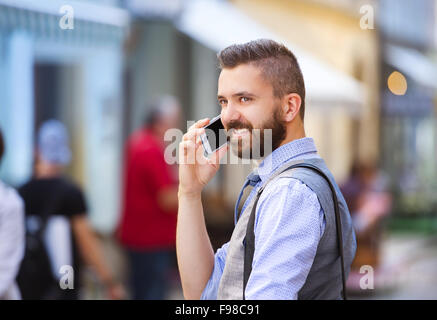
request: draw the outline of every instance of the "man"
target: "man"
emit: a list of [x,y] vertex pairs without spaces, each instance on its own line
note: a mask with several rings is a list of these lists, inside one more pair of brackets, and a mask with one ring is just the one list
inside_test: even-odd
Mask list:
[[[326,174],[335,188],[340,207],[346,278],[355,252],[356,244],[349,213],[343,198],[323,160],[319,157],[313,140],[304,136],[305,90],[303,77],[296,59],[286,47],[270,40],[257,40],[245,44],[229,46],[218,54],[221,70],[218,82],[218,101],[221,107],[222,122],[230,135],[230,141],[234,151],[240,157],[247,155],[253,156],[255,152],[246,152],[256,148],[251,134],[254,129],[271,130],[271,154],[265,154],[262,164],[248,177],[246,184],[254,185],[240,213],[236,212],[237,222],[230,241],[214,254],[205,226],[201,198],[201,191],[219,169],[220,158],[226,153],[226,148],[219,149],[210,159],[205,159],[198,138],[210,120],[204,119],[194,124],[185,135],[180,145],[179,188],[179,206],[177,232],[177,254],[184,295],[188,299],[342,299],[342,273],[337,242],[333,197],[327,183],[315,172],[305,169],[282,171],[292,163],[303,162],[316,166]],[[256,209],[256,219],[254,223],[255,242],[252,269],[245,288],[244,283],[245,236],[252,207]],[[264,189],[255,207],[254,203],[259,188]]]
[[119,237],[122,244],[126,247],[130,265],[132,296],[134,300],[161,300],[166,298],[171,268],[175,257],[174,251],[176,234],[177,202],[177,175],[173,168],[166,163],[164,156],[164,135],[167,130],[179,126],[180,118],[180,106],[174,97],[161,97],[149,107],[149,112],[143,127],[132,135],[127,141],[124,178],[123,211],[119,231]]
[[[56,120],[49,120],[42,125],[38,133],[38,142],[34,175],[31,180],[21,187],[19,191],[25,203],[26,215],[37,216],[41,218],[47,217],[51,219],[62,217],[66,219],[71,230],[71,248],[67,247],[60,250],[61,251],[71,251],[71,258],[65,257],[71,260],[74,273],[74,282],[73,289],[62,290],[58,287],[56,292],[33,292],[30,285],[27,298],[23,293],[23,298],[34,299],[79,299],[81,258],[93,268],[101,282],[107,290],[108,298],[119,299],[124,297],[124,289],[116,281],[106,263],[98,240],[90,226],[86,216],[87,208],[83,193],[74,183],[63,176],[63,170],[70,161],[71,157],[68,134],[64,125]],[[58,238],[51,238],[46,234],[46,248],[53,248],[47,253],[53,258],[62,255],[56,247],[53,242],[60,242]]]
[[[24,206],[22,200],[15,190],[7,186],[0,181],[0,299],[15,300],[21,297],[18,287],[15,282],[16,277],[23,257],[25,241],[24,218]],[[4,153],[5,146],[1,130],[0,133],[0,164]]]

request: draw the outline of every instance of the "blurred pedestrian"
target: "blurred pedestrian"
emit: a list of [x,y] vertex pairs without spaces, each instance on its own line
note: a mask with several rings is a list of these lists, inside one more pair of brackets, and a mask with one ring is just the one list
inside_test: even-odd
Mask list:
[[166,163],[164,156],[164,134],[168,129],[180,127],[180,105],[174,97],[162,97],[150,106],[144,126],[136,132],[128,139],[126,147],[124,176],[123,209],[119,232],[120,241],[126,249],[129,257],[132,292],[132,298],[138,300],[161,300],[166,298],[169,282],[169,273],[175,260],[175,242],[177,207],[177,176],[173,167]]
[[[25,203],[28,238],[28,246],[19,277],[24,299],[79,299],[81,261],[80,257],[92,267],[107,290],[108,298],[119,299],[124,297],[124,290],[117,282],[106,264],[100,244],[89,224],[86,214],[87,208],[84,196],[80,188],[64,176],[63,171],[71,159],[68,134],[64,125],[56,120],[49,120],[42,125],[39,131],[34,175],[31,180],[21,187],[19,191]],[[31,252],[31,244],[37,242],[38,238],[29,236],[38,232],[42,234],[47,255],[50,259],[50,266],[53,280],[58,280],[64,271],[58,267],[65,265],[70,265],[74,273],[74,284],[67,287],[72,289],[61,290],[60,285],[57,281],[50,281],[50,275],[46,275],[47,266],[37,271],[46,274],[44,282],[38,288],[36,280],[29,282],[25,279],[31,276],[33,280],[44,278],[43,274],[35,275],[31,274],[37,269],[31,264],[36,264],[35,253]],[[38,263],[48,264],[39,255]]]
[[[22,201],[17,192],[0,181],[0,299],[15,300],[20,299],[21,295],[15,281],[23,256],[25,243],[24,212],[24,206]],[[5,150],[5,146],[1,130],[0,131],[0,164]]]
[[360,268],[363,266],[371,266],[374,270],[375,277],[379,276],[381,235],[383,219],[390,213],[392,202],[392,197],[388,190],[388,180],[384,174],[373,165],[369,164],[356,163],[353,167],[349,178],[341,188],[342,191],[350,210],[357,239],[357,248],[356,255],[351,267],[351,271],[348,283],[352,289],[358,289],[359,281],[361,277]]

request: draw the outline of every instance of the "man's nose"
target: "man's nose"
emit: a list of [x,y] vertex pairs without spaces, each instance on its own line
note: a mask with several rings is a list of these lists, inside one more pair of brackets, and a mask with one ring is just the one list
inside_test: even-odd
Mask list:
[[222,122],[226,128],[231,121],[239,120],[241,115],[240,114],[233,104],[229,103],[226,108],[222,109],[221,116]]

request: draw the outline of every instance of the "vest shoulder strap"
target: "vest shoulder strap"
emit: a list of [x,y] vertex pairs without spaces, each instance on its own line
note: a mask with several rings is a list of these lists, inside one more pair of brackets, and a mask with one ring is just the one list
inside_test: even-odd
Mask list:
[[[302,168],[311,170],[325,179],[330,187],[333,199],[335,216],[337,239],[338,249],[341,260],[341,269],[343,290],[342,294],[345,301],[347,299],[346,290],[346,281],[344,263],[344,261],[342,231],[340,213],[336,191],[330,180],[322,170],[316,166],[309,163],[301,162],[292,165],[286,168],[276,175],[277,176],[286,171],[297,168]],[[255,247],[255,236],[254,229],[257,203],[264,189],[265,185],[257,191],[256,197],[249,219],[246,231],[244,254],[244,264],[243,287],[243,300],[245,300],[245,291],[252,269],[252,265]]]

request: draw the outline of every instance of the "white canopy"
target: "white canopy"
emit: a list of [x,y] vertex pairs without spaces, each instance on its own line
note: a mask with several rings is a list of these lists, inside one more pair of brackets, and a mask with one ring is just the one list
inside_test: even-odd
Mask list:
[[36,1],[30,0],[0,0],[0,5],[4,5],[21,9],[39,12],[53,15],[62,16],[62,12],[59,11],[63,6],[68,5],[72,7],[74,11],[74,17],[78,19],[111,25],[118,27],[127,27],[129,23],[130,19],[127,11],[118,7],[95,3],[73,0],[69,1],[59,0],[40,0]]
[[386,57],[386,61],[410,77],[419,84],[432,89],[437,89],[437,64],[417,50],[393,45],[386,45],[385,49]]
[[217,52],[232,44],[242,43],[261,38],[268,38],[283,43],[293,51],[297,58],[304,76],[308,101],[315,103],[339,103],[354,107],[361,106],[364,100],[363,86],[360,82],[347,75],[340,72],[329,66],[292,44],[286,42],[275,34],[270,32],[231,4],[225,1],[215,0],[208,1],[202,0],[185,1],[183,10],[176,24],[177,29]]

